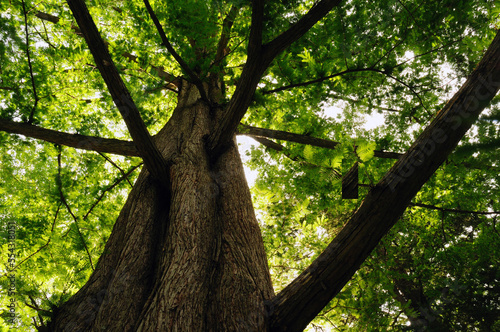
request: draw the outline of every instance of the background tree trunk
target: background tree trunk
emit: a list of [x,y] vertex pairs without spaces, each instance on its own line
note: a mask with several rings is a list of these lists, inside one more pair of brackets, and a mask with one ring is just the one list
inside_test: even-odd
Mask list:
[[147,170],[143,169],[120,214],[97,268],[86,285],[61,308],[53,320],[52,327],[55,331],[189,331],[266,330],[265,302],[274,296],[261,235],[255,216],[241,161],[235,143],[214,162],[206,152],[206,140],[211,128],[211,111],[199,97],[196,88],[187,85],[180,95],[179,104],[169,122],[159,134],[156,141],[166,159],[171,161],[170,171],[171,191],[166,190],[152,179]]

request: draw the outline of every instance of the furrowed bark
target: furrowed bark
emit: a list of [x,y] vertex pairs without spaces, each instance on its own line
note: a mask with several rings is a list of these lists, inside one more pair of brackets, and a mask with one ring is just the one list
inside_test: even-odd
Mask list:
[[500,88],[500,31],[476,68],[462,87],[438,114],[434,120],[424,131],[404,156],[391,168],[380,182],[370,191],[361,205],[346,225],[320,256],[298,277],[273,299],[273,311],[271,319],[271,331],[302,331],[307,325],[322,309],[345,285],[382,238],[401,216],[411,200],[452,151],[482,111],[494,97]]
[[109,139],[98,137],[66,133],[48,129],[29,124],[16,122],[0,119],[0,131],[4,131],[10,133],[18,134],[33,138],[39,139],[44,141],[75,148],[104,153],[108,153],[126,156],[140,156],[133,142],[119,140],[117,139]]
[[191,85],[180,92],[178,106],[167,124],[155,138],[165,158],[173,161],[168,173],[172,179],[168,197],[164,188],[153,181],[147,169],[143,169],[119,217],[95,271],[86,285],[58,311],[50,327],[55,331],[188,331],[266,331],[267,324],[266,304],[274,295],[262,239],[253,208],[241,161],[235,143],[214,162],[206,151],[206,136],[212,128],[209,107],[201,100],[196,87]]
[[169,186],[169,179],[167,175],[168,165],[161,155],[146,127],[142,119],[138,109],[131,97],[113,62],[105,44],[101,37],[97,28],[83,0],[67,0],[70,8],[83,34],[87,44],[93,56],[97,66],[107,86],[109,91],[125,122],[134,142],[144,161],[145,165],[151,173],[153,177],[159,180],[168,188]]

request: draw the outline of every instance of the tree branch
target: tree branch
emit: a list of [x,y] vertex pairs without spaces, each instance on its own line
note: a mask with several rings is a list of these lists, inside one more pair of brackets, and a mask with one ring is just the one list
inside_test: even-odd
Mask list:
[[462,87],[436,116],[433,121],[421,134],[403,157],[399,159],[374,188],[370,190],[363,202],[345,226],[319,257],[298,277],[275,297],[270,305],[273,310],[270,319],[270,331],[302,331],[332,298],[336,296],[384,236],[401,216],[419,190],[446,159],[482,112],[489,104],[500,88],[500,31],[495,38],[476,68]]
[[35,16],[43,20],[56,24],[59,22],[60,18],[56,16],[46,13],[38,11],[35,14]]
[[267,57],[275,57],[293,43],[301,37],[315,25],[319,21],[329,13],[332,9],[340,4],[343,0],[322,0],[316,4],[297,22],[288,29],[273,40],[263,46]]
[[282,86],[282,87],[270,90],[264,91],[261,92],[264,94],[269,94],[278,92],[291,89],[293,88],[305,86],[313,84],[318,83],[343,75],[350,73],[361,72],[371,71],[374,72],[379,72],[381,71],[370,67],[370,68],[348,69],[328,76],[320,77],[320,78],[309,81]]
[[428,111],[422,100],[420,96],[414,89],[414,88],[403,81],[385,71],[381,70],[374,70],[374,71],[382,74],[392,79],[408,88],[417,98],[419,101],[422,107],[428,112]]
[[57,160],[58,164],[58,171],[56,179],[56,183],[58,188],[60,198],[62,203],[66,208],[68,212],[72,217],[74,221],[77,232],[88,256],[90,264],[92,271],[94,271],[94,266],[92,260],[92,258],[85,240],[80,230],[77,218],[73,213],[69,205],[66,200],[62,190],[61,169],[62,169],[61,164],[61,148],[62,147],[58,146],[58,156]]
[[[177,91],[175,89],[179,87],[181,79],[167,72],[166,73],[162,67],[161,67],[149,64],[152,68],[156,70],[158,76],[167,82],[167,86],[170,90],[175,91]],[[130,61],[137,62],[138,57],[127,52],[123,52],[121,55],[126,58]]]
[[361,99],[360,100],[344,96],[332,94],[331,93],[327,96],[334,99],[337,99],[353,103],[358,103],[368,106],[366,107],[377,109],[382,111],[395,112],[402,112],[402,110],[398,109],[382,107],[383,106],[372,105],[368,103],[367,103]]
[[418,99],[420,103],[425,110],[427,110],[419,94],[415,90],[414,88],[403,81],[383,70],[377,69],[370,67],[371,68],[349,69],[345,70],[341,72],[309,81],[287,85],[282,87],[261,92],[264,94],[269,94],[291,89],[293,88],[300,87],[322,82],[330,79],[335,77],[350,73],[357,72],[373,72],[382,74],[394,80],[404,86],[408,88]]
[[335,169],[331,167],[327,167],[319,165],[314,164],[306,161],[303,157],[292,156],[285,152],[285,148],[280,144],[276,143],[273,141],[263,137],[257,136],[250,136],[259,143],[267,147],[276,151],[281,152],[288,158],[293,161],[297,161],[297,162],[310,168],[315,168],[319,167],[333,172],[333,176],[338,179],[343,176]]
[[160,181],[166,188],[170,188],[170,180],[168,172],[169,165],[160,152],[149,133],[137,107],[132,99],[130,94],[119,74],[92,18],[86,6],[84,0],[67,0],[70,8],[83,34],[87,44],[95,60],[97,66],[107,86],[109,91],[125,122],[139,153],[143,160],[146,167],[154,178]]
[[500,211],[494,211],[490,212],[484,211],[478,211],[464,210],[456,209],[444,208],[426,204],[420,203],[410,203],[409,206],[418,207],[429,209],[436,210],[443,212],[448,212],[465,214],[482,215],[491,215],[495,214],[500,215]]
[[92,205],[85,215],[84,214],[83,220],[86,220],[95,207],[101,202],[104,197],[106,193],[110,191],[125,179],[128,181],[128,177],[139,167],[143,164],[141,163],[135,166],[134,166],[129,170],[125,173],[120,169],[120,171],[124,174],[119,178],[111,185],[104,189],[102,193],[96,200]]
[[305,135],[297,134],[283,131],[260,128],[241,124],[240,127],[239,134],[247,135],[252,136],[258,136],[277,139],[286,141],[293,142],[332,149],[336,148],[339,143],[328,140],[313,137]]
[[[163,68],[150,64],[151,68],[155,69],[159,77],[166,81],[168,85],[172,84],[175,88],[179,87],[180,83],[180,79],[173,75],[169,73],[165,72]],[[35,13],[35,16],[45,21],[52,22],[50,23],[56,24],[59,22],[60,18],[56,16],[46,13],[39,11]],[[121,55],[130,61],[137,62],[137,57],[127,52],[123,52]],[[72,25],[72,29],[74,30],[77,35],[82,36],[81,30],[77,27]],[[106,46],[109,43],[105,42]]]
[[[259,136],[247,135],[256,141],[261,144],[268,148],[269,148],[278,152],[282,152],[286,149],[285,148],[284,146],[273,141],[267,138]],[[247,134],[239,134],[241,135],[245,135]]]
[[99,137],[87,136],[76,134],[71,134],[43,128],[37,126],[24,123],[19,123],[11,121],[0,119],[0,131],[4,131],[9,133],[18,134],[48,142],[80,149],[105,153],[109,153],[126,156],[140,156],[133,142],[119,140],[117,139],[108,139]]
[[143,0],[143,1],[150,16],[153,21],[156,28],[161,38],[163,44],[172,55],[182,68],[188,75],[199,91],[201,98],[208,103],[210,103],[204,87],[200,79],[189,66],[180,56],[175,50],[169,41],[164,31],[162,26],[154,12],[148,0]]
[[262,42],[262,38],[263,0],[253,0],[252,25],[248,51],[248,56],[239,81],[234,93],[228,105],[221,115],[221,119],[210,135],[208,145],[214,158],[224,151],[231,143],[239,123],[245,114],[251,102],[257,86],[262,76],[275,57],[292,43],[302,36],[334,7],[340,4],[341,0],[323,0],[312,7],[310,11],[299,20],[296,24],[269,43],[261,46]]
[[31,111],[28,118],[28,122],[30,125],[33,121],[34,113],[36,109],[39,99],[37,95],[36,85],[35,83],[32,64],[31,59],[29,47],[29,38],[28,27],[27,14],[24,0],[22,0],[22,5],[24,17],[25,29],[26,51],[31,80],[34,97],[35,101]]
[[264,7],[264,0],[252,0],[252,7],[251,26],[248,47],[248,57],[249,59],[259,55],[262,49],[262,35],[263,29]]
[[[260,128],[241,124],[237,135],[245,135],[254,138],[263,137],[276,139],[319,147],[330,149],[335,149],[340,143],[329,140],[312,137],[310,136],[292,133],[276,130]],[[392,152],[388,152],[376,150],[373,155],[380,158],[399,159],[403,154]],[[280,145],[279,144],[272,142],[275,144]],[[276,150],[281,151],[275,148],[274,148]]]
[[227,53],[227,49],[230,38],[230,33],[234,22],[239,12],[239,8],[233,5],[230,9],[222,24],[222,29],[214,62],[217,65],[225,57]]
[[[124,177],[125,175],[125,173],[122,168],[117,165],[112,159],[108,157],[104,154],[99,152],[100,155],[107,161],[120,171],[120,172]],[[128,178],[127,176],[126,178],[130,186],[130,187],[134,187]]]

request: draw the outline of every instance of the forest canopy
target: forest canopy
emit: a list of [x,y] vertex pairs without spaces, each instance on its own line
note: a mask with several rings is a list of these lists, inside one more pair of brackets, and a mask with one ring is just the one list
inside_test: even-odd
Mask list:
[[[255,94],[249,93],[249,108],[236,125],[237,138],[250,137],[254,143],[250,149],[241,151],[247,167],[259,175],[250,189],[275,292],[279,293],[320,255],[360,206],[367,195],[440,112],[476,68],[500,28],[500,6],[493,0],[436,1],[392,0],[375,2],[341,1],[298,39],[285,47],[280,38],[323,0],[263,1],[260,44],[278,49],[256,84]],[[56,1],[37,2],[12,0],[0,3],[0,286],[2,290],[2,332],[13,326],[20,331],[34,331],[34,326],[44,326],[63,303],[83,287],[95,269],[121,210],[147,159],[142,158],[127,127],[84,35],[67,3]],[[414,197],[405,212],[338,295],[308,324],[309,331],[422,331],[425,326],[438,326],[443,331],[500,331],[500,227],[497,223],[500,213],[500,98],[496,95],[455,149]],[[154,141],[174,113],[183,82],[188,81],[198,87],[207,86],[215,76],[221,82],[216,108],[226,107],[244,79],[245,63],[251,56],[254,6],[247,0],[175,1],[150,1],[155,17],[143,1],[85,1],[117,70]],[[343,179],[357,165],[355,199],[343,198]],[[8,304],[15,301],[17,320],[11,325]],[[200,90],[200,99],[212,99],[209,88]],[[376,117],[384,120],[375,127],[366,122]],[[158,31],[154,18],[163,25],[163,35]]]

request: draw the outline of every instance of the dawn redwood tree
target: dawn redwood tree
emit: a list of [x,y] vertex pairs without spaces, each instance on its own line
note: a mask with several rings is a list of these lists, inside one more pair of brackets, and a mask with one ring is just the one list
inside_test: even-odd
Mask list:
[[[328,84],[344,75],[357,74],[379,75],[396,83],[412,96],[411,102],[420,103],[419,112],[429,112],[415,88],[420,85],[405,83],[400,61],[404,51],[395,50],[409,40],[424,56],[449,46],[449,56],[458,42],[437,44],[426,35],[419,41],[408,28],[394,37],[394,43],[382,45],[383,52],[373,51],[376,62],[358,57],[355,49],[335,51],[334,37],[327,34],[354,27],[342,23],[343,15],[371,10],[388,11],[399,3],[400,10],[418,29],[417,7],[409,9],[400,1],[377,7],[333,0],[291,2],[237,1],[199,3],[195,1],[159,3],[108,4],[110,14],[103,14],[82,0],[69,0],[58,15],[22,5],[25,35],[6,28],[6,46],[25,43],[29,75],[21,83],[28,84],[32,97],[21,96],[15,79],[2,78],[2,88],[15,102],[4,101],[0,130],[57,144],[54,204],[66,212],[74,219],[73,230],[93,272],[84,286],[66,302],[53,310],[51,321],[41,329],[56,331],[301,331],[339,292],[403,213],[419,190],[447,158],[500,88],[500,34],[496,36],[460,88],[442,107],[434,109],[426,127],[403,155],[370,149],[372,154],[379,157],[398,157],[397,161],[378,182],[373,184],[362,203],[320,256],[284,289],[275,295],[260,230],[235,140],[236,133],[250,135],[271,149],[284,150],[272,138],[334,149],[338,142],[240,124],[245,119],[252,123],[252,107],[265,101],[265,97],[304,86],[324,86],[326,91],[316,91],[312,102],[306,96],[304,102],[319,105],[332,97],[328,92],[336,87]],[[97,262],[85,236],[91,230],[84,230],[65,194],[64,163],[60,146],[140,158],[143,166],[115,223]],[[58,71],[89,70],[88,75],[100,75],[94,97],[111,100],[126,125],[131,141],[92,135],[72,134],[49,128],[51,123],[58,128],[59,117],[71,118],[73,106],[67,101],[84,99],[78,91],[51,90],[49,76],[56,64],[50,63],[49,52],[60,52],[70,60]],[[113,30],[106,31],[106,40],[100,30],[113,15],[126,15],[129,10],[138,30],[154,29],[155,36],[148,40],[139,34],[126,47],[137,46],[136,55],[112,39],[126,37]],[[165,119],[165,112],[140,95],[171,90],[176,95],[175,108]],[[71,45],[66,38],[85,40],[78,48],[88,48],[93,60],[71,63]],[[92,120],[77,130],[83,132],[98,121],[117,120],[109,103],[98,112],[89,113]],[[32,51],[41,45],[30,45],[29,22],[33,22],[33,32],[53,50],[46,53]],[[294,70],[312,71],[306,75],[292,74],[287,53],[304,59]],[[151,84],[142,78],[146,68],[153,70],[162,83]],[[60,104],[53,99],[62,91],[71,98]],[[169,63],[170,73],[158,64],[148,64],[150,59]],[[47,32],[47,24],[62,24],[63,29]],[[362,33],[362,26],[340,38]],[[151,126],[162,126],[154,136],[150,134]],[[326,54],[332,54],[330,60],[318,65]],[[3,62],[14,61],[15,55],[6,55]],[[406,116],[419,118],[415,108]],[[44,66],[35,66],[37,59],[47,61]],[[356,82],[358,91],[364,78],[360,76]],[[32,107],[14,108],[28,101]],[[449,29],[467,29],[450,23]],[[390,104],[382,102],[375,106],[383,108]],[[368,83],[372,92],[377,82]],[[126,70],[127,63],[137,72]],[[73,23],[63,25],[64,17]],[[345,100],[352,99],[352,94],[345,94]],[[257,92],[262,83],[267,89]],[[47,9],[60,8],[48,4]],[[59,49],[50,43],[62,44]],[[300,104],[302,96],[293,101]]]

